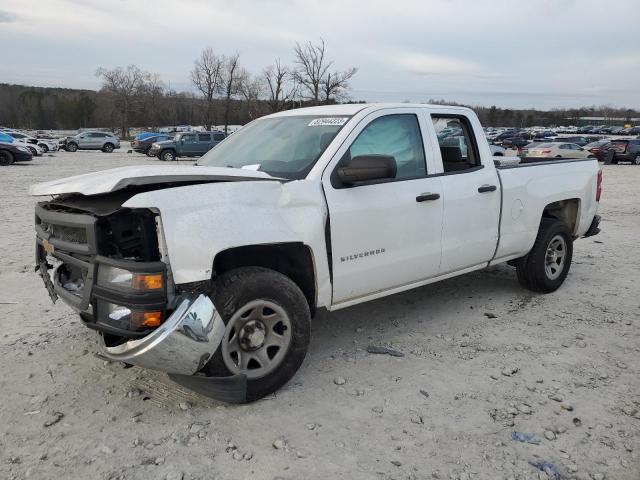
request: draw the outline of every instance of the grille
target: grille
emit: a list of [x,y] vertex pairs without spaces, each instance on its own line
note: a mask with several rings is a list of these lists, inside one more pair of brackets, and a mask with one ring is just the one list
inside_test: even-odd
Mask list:
[[85,228],[72,227],[52,224],[43,221],[41,223],[41,227],[43,231],[51,235],[52,238],[62,241],[73,243],[86,244],[87,242],[87,236]]

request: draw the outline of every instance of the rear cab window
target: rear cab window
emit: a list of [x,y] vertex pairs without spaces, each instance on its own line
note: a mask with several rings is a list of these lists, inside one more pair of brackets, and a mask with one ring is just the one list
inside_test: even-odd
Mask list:
[[444,173],[462,173],[482,168],[481,159],[473,130],[469,121],[464,115],[442,114],[432,114],[431,117],[437,138],[441,154]]

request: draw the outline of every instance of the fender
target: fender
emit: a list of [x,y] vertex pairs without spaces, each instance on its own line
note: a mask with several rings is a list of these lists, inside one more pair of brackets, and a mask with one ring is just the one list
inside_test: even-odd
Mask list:
[[311,248],[316,278],[317,306],[330,306],[331,294],[327,249],[324,230],[328,212],[320,181],[316,180],[301,180],[292,182],[261,181],[225,182],[177,187],[141,193],[130,198],[123,206],[133,208],[149,208],[160,213],[173,278],[176,284],[197,282],[211,279],[214,258],[216,254],[230,248],[251,245],[299,242]]

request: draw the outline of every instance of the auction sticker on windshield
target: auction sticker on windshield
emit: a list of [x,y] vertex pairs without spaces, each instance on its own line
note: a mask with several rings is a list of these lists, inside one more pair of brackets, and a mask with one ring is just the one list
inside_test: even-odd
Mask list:
[[324,118],[317,118],[312,120],[307,126],[340,126],[344,125],[347,121],[349,117],[326,117]]

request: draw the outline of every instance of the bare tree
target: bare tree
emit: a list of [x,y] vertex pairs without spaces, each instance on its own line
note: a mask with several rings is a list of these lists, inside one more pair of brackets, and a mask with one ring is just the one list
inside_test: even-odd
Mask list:
[[148,125],[153,128],[157,127],[160,114],[161,105],[165,96],[166,87],[158,74],[150,74],[142,87],[142,89],[144,100],[144,116],[147,120]]
[[264,83],[262,77],[252,75],[251,73],[243,69],[241,69],[239,77],[239,92],[245,100],[249,119],[252,120],[259,115],[260,100],[263,96],[264,90]]
[[224,109],[224,129],[226,135],[228,132],[229,116],[232,97],[240,93],[241,77],[241,71],[239,65],[239,52],[229,57],[222,57],[224,58],[222,73],[222,92],[225,98]]
[[111,94],[115,100],[115,105],[120,114],[121,120],[122,134],[124,138],[129,138],[129,116],[136,106],[139,99],[139,95],[142,90],[145,83],[149,77],[148,73],[140,69],[134,65],[130,65],[126,68],[118,67],[110,70],[102,67],[97,69],[96,76],[102,79],[102,90]]
[[205,128],[209,131],[214,120],[213,107],[215,94],[220,91],[223,79],[222,76],[225,65],[225,61],[224,56],[215,55],[211,47],[202,51],[200,56],[194,63],[194,68],[191,72],[191,80],[193,84],[202,95],[205,102]]
[[263,73],[269,96],[267,102],[272,112],[277,112],[284,109],[286,103],[296,96],[296,82],[292,82],[292,75],[290,71],[286,66],[282,66],[280,59],[276,59],[274,63],[266,68]]
[[320,38],[320,43],[315,45],[309,42],[303,45],[296,43],[294,48],[296,68],[294,72],[294,79],[300,84],[307,94],[307,98],[317,105],[322,101],[329,103],[333,98],[338,99],[344,95],[349,86],[348,81],[357,73],[357,68],[351,68],[342,72],[330,72],[333,62],[325,58],[325,41]]
[[294,72],[294,77],[297,81],[307,93],[307,98],[313,101],[316,105],[320,103],[321,86],[326,75],[332,63],[325,61],[325,44],[322,38],[321,43],[317,45],[313,45],[310,41],[303,45],[296,42],[294,49],[295,57],[294,62],[297,66]]
[[349,87],[349,81],[357,72],[357,68],[354,67],[342,72],[337,72],[327,73],[325,78],[323,79],[322,86],[324,101],[327,104],[333,101],[338,101],[346,97],[346,91]]

